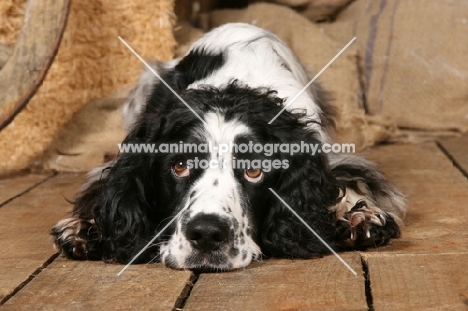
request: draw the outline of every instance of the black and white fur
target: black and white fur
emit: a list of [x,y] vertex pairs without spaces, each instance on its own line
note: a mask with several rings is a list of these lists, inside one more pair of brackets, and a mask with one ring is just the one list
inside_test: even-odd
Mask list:
[[[252,158],[288,160],[289,168],[261,172],[260,177],[252,178],[243,169],[191,169],[178,176],[174,170],[175,166],[195,156],[209,160],[219,158],[218,150],[205,154],[140,154],[122,153],[111,163],[92,172],[76,200],[72,217],[60,221],[52,230],[56,248],[68,257],[76,259],[101,259],[127,264],[183,207],[189,207],[135,262],[161,261],[171,268],[224,271],[244,267],[259,256],[308,258],[320,256],[330,251],[267,189],[271,188],[336,250],[357,249],[383,245],[400,234],[401,219],[405,211],[403,195],[386,181],[375,165],[361,157],[347,154],[294,154],[276,153],[269,157],[264,155],[224,153],[222,159]],[[227,24],[210,32],[193,44],[186,56],[164,64],[157,64],[153,67],[162,77],[207,123],[202,122],[149,71],[144,73],[130,95],[124,110],[126,124],[131,127],[124,143],[211,143],[218,144],[228,142],[284,143],[305,142],[319,144],[330,141],[325,127],[333,124],[333,109],[322,100],[317,85],[300,95],[270,126],[268,122],[310,81],[308,76],[289,48],[272,33],[247,24]]]

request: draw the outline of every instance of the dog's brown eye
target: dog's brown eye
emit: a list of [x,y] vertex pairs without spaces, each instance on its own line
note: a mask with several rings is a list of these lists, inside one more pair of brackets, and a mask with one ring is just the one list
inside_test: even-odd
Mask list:
[[247,180],[251,182],[259,182],[263,176],[263,173],[261,169],[259,168],[249,168],[245,170],[244,177]]
[[175,161],[172,168],[175,175],[179,177],[184,177],[189,176],[189,172],[190,172],[186,159],[179,159]]

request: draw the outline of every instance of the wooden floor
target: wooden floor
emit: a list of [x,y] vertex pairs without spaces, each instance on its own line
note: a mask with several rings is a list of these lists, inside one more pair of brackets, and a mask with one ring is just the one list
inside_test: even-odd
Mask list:
[[48,237],[49,229],[60,219],[66,216],[71,207],[64,198],[71,198],[82,182],[84,175],[29,175],[0,180],[0,292],[1,308],[8,310],[118,309],[187,310],[468,310],[468,137],[415,145],[391,145],[377,147],[367,152],[367,156],[377,162],[388,177],[408,195],[409,207],[402,238],[385,247],[365,252],[349,252],[341,255],[358,273],[356,277],[333,256],[310,260],[267,260],[255,263],[243,270],[218,274],[194,274],[189,271],[175,271],[158,264],[132,266],[121,276],[116,275],[123,266],[98,262],[80,262],[68,260],[55,254]]

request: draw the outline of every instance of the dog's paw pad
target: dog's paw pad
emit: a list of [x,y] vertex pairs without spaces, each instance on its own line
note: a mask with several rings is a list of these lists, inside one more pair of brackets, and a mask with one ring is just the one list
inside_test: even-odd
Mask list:
[[94,221],[88,221],[77,218],[68,218],[62,220],[54,226],[51,233],[54,239],[54,246],[56,250],[70,258],[77,259],[88,259],[88,255],[87,244],[90,234],[92,234],[94,230]]
[[367,202],[361,200],[356,203],[349,211],[344,213],[337,221],[337,235],[344,246],[357,248],[381,245],[387,242],[387,238],[383,239],[381,238],[382,232],[387,222],[387,215],[377,207],[370,206]]
[[350,238],[353,240],[357,239],[360,235],[368,239],[372,238],[371,237],[371,230],[372,226],[379,226],[381,227],[385,225],[386,221],[382,211],[375,207],[370,207],[365,201],[361,200],[354,205],[349,212],[345,213],[343,218],[349,223],[350,231]]

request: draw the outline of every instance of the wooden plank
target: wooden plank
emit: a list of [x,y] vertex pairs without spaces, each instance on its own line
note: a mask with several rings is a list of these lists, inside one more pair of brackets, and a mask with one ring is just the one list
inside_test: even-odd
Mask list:
[[460,137],[446,138],[439,140],[440,145],[449,156],[456,164],[460,170],[462,170],[468,178],[468,132],[464,136]]
[[320,259],[302,260],[270,260],[260,263],[254,263],[245,269],[221,274],[201,274],[192,291],[183,310],[305,310],[367,310],[367,308],[360,257],[358,253],[345,253],[342,258],[359,274],[355,277],[338,259],[331,255]]
[[41,174],[43,175],[35,174],[20,174],[12,177],[0,179],[0,207],[7,201],[22,194],[23,193],[32,188],[39,183],[52,176],[52,174]]
[[371,150],[368,156],[378,162],[383,170],[408,196],[408,211],[401,239],[392,241],[390,246],[362,253],[366,259],[370,278],[371,294],[375,310],[466,310],[468,306],[468,271],[466,262],[468,258],[468,209],[464,208],[468,199],[468,181],[452,162],[434,142],[418,145],[406,145],[384,146]]
[[89,309],[96,310],[115,310],[119,309],[152,310],[169,310],[173,309],[178,297],[190,280],[191,272],[187,271],[178,271],[163,267],[161,264],[154,264],[133,266],[126,270],[121,276],[116,276],[123,266],[115,264],[106,264],[102,262],[82,261],[73,261],[60,257],[45,269],[30,283],[17,294],[3,305],[4,310],[29,310],[33,309],[58,310],[72,309],[85,310]]
[[458,254],[421,254],[417,255],[407,254],[380,256],[371,255],[366,258],[369,271],[373,305],[376,311],[387,310],[468,310],[468,271],[467,267],[468,253]]
[[26,194],[19,197],[0,208],[0,258],[0,301],[6,296],[10,294],[35,271],[40,267],[55,253],[49,237],[49,231],[56,222],[67,215],[71,209],[71,205],[64,198],[73,198],[74,193],[84,179],[84,175],[57,175]]
[[401,239],[393,240],[389,246],[367,251],[379,253],[385,252],[404,253],[464,252],[468,251],[468,234],[466,230],[468,226],[468,209],[464,208],[468,201],[468,181],[438,147],[434,142],[418,145],[397,145],[383,146],[373,149],[368,153],[368,157],[379,163],[384,172],[408,197],[408,211]]

